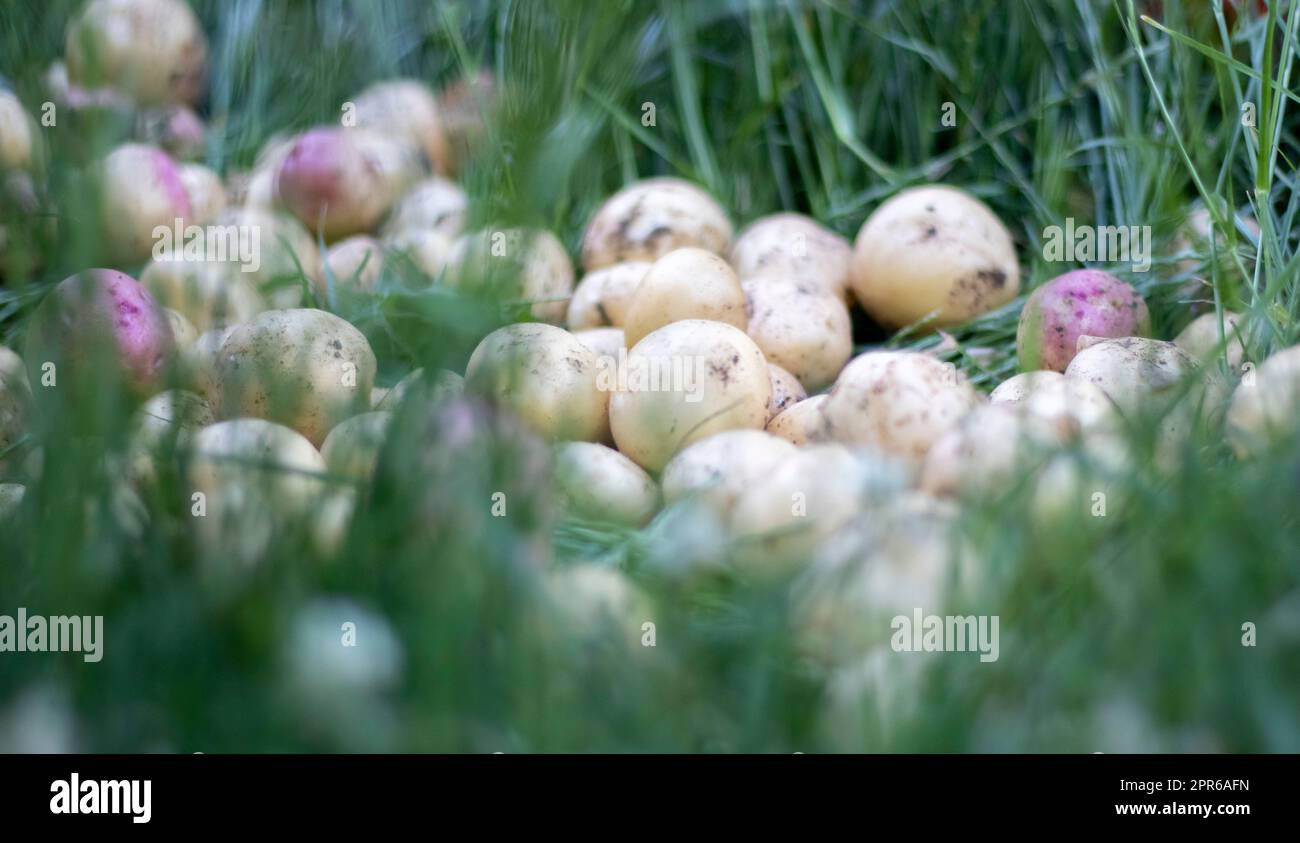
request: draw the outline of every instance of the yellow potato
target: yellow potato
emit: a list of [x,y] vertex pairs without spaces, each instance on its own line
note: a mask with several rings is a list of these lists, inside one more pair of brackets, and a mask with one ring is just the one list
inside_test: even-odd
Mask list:
[[[363,291],[373,290],[382,272],[384,258],[382,248],[374,238],[364,235],[355,235],[332,244],[326,254],[325,265],[338,286]],[[327,294],[326,283],[322,281],[320,291],[323,296]]]
[[631,184],[612,196],[596,211],[585,232],[582,249],[582,263],[587,272],[625,261],[654,261],[673,250],[689,247],[698,247],[721,255],[726,254],[734,231],[726,213],[713,197],[692,183],[676,178],[653,178]]
[[65,48],[68,77],[72,84],[91,89],[108,86],[127,94],[140,106],[173,103],[195,104],[201,97],[206,84],[207,42],[199,23],[189,4],[180,0],[90,0],[68,26]]
[[803,215],[792,213],[778,213],[758,219],[742,230],[731,249],[730,261],[742,281],[765,277],[773,277],[811,282],[848,304],[853,249],[847,239]]
[[384,244],[390,251],[404,255],[419,272],[432,279],[440,275],[447,266],[452,251],[453,241],[440,231],[431,229],[406,229],[385,237]]
[[453,286],[484,291],[506,302],[531,302],[531,315],[542,321],[557,323],[563,320],[573,288],[574,270],[569,256],[555,235],[545,230],[506,229],[480,232],[463,236],[454,243],[448,260],[449,268],[447,279]]
[[634,345],[651,332],[669,323],[685,319],[709,320],[726,323],[744,330],[747,324],[745,295],[734,272],[726,261],[714,253],[698,248],[683,248],[668,253],[653,263],[632,294],[625,319],[624,330],[628,345]]
[[450,240],[459,236],[463,231],[468,210],[468,199],[462,187],[447,179],[439,176],[433,176],[416,184],[397,201],[383,227],[384,236],[394,236],[404,231],[417,230],[430,230],[439,232]]
[[433,94],[423,83],[413,79],[395,79],[372,84],[354,100],[356,127],[371,129],[396,137],[419,149],[436,172],[446,172],[448,164],[448,144],[438,106]]
[[808,389],[820,389],[835,379],[852,354],[851,322],[847,309],[839,299],[828,294],[812,283],[765,277],[758,281],[747,281],[742,286],[747,301],[749,316],[747,332],[769,360],[792,374]]
[[769,421],[793,405],[806,399],[807,393],[796,377],[786,370],[774,364],[769,364],[768,368],[772,389],[772,396],[768,410]]
[[643,261],[629,261],[612,265],[587,273],[577,285],[570,300],[567,315],[567,323],[570,330],[577,330],[609,326],[623,327],[633,294],[653,263]]
[[202,260],[167,259],[151,261],[142,272],[140,280],[161,306],[176,311],[188,320],[197,331],[205,332],[213,328],[247,321],[266,307],[248,274],[240,272],[237,264]]
[[[1215,363],[1220,357],[1220,340],[1219,317],[1214,313],[1207,313],[1198,317],[1185,327],[1174,340],[1175,344],[1191,357],[1204,365]],[[1239,372],[1246,356],[1246,348],[1240,332],[1242,318],[1240,314],[1225,311],[1223,315],[1223,327],[1226,356],[1229,367],[1233,372]]]
[[769,420],[766,428],[767,432],[798,445],[826,441],[829,437],[826,420],[823,414],[823,406],[827,398],[827,395],[818,395],[797,402]]
[[647,473],[624,455],[604,445],[587,442],[567,442],[557,446],[554,459],[554,475],[558,492],[565,510],[580,517],[634,527],[644,526],[658,509],[658,488]]

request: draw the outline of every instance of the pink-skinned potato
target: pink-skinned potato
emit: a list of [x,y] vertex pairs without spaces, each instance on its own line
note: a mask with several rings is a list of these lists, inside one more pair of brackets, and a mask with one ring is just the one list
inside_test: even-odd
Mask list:
[[45,364],[53,362],[56,386],[70,376],[83,378],[106,367],[105,351],[110,353],[126,386],[141,397],[157,392],[176,347],[168,318],[143,285],[124,273],[109,269],[91,269],[63,280],[43,299],[29,322],[25,359],[31,384],[41,383]]
[[149,257],[156,242],[155,228],[174,229],[177,218],[187,223],[193,216],[193,206],[180,170],[172,159],[160,149],[142,144],[123,144],[109,153],[99,167],[103,249],[112,262],[120,264],[138,263]]
[[1132,286],[1110,274],[1099,270],[1083,269],[1065,273],[1042,285],[1030,295],[1022,311],[1017,334],[1017,350],[1022,371],[1044,369],[1063,373],[1077,352],[1077,343],[1080,336],[1115,338],[1149,335],[1151,329],[1149,312],[1142,297]]

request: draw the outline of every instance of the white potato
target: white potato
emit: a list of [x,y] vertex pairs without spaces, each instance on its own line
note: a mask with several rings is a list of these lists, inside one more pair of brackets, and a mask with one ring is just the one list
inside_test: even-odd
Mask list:
[[436,172],[446,172],[448,165],[448,143],[437,103],[432,91],[416,79],[395,79],[375,83],[358,95],[354,103],[356,127],[371,129],[399,139],[412,146],[419,149]]
[[150,484],[156,481],[157,475],[156,461],[167,453],[169,448],[183,449],[187,447],[197,432],[216,421],[211,406],[198,394],[182,390],[168,390],[149,399],[132,417],[128,449],[132,479],[138,483]]
[[736,501],[747,489],[766,483],[774,470],[797,450],[789,442],[759,430],[734,430],[718,433],[695,442],[677,453],[664,468],[661,479],[665,503],[672,504],[688,498],[710,508],[725,520],[729,515]]
[[248,207],[227,209],[216,221],[227,242],[235,242],[251,250],[248,254],[236,254],[227,248],[227,262],[244,275],[271,307],[277,309],[291,309],[303,303],[303,278],[320,288],[324,278],[322,254],[314,237],[300,222],[288,213]]
[[404,255],[418,271],[432,279],[438,277],[446,267],[452,251],[453,241],[440,231],[433,229],[406,229],[385,237],[384,244],[390,251]]
[[769,404],[769,421],[793,405],[808,398],[806,391],[795,376],[786,370],[775,364],[769,363],[768,369],[772,390],[772,397]]
[[1063,374],[1048,370],[1040,370],[1016,375],[999,385],[990,395],[990,404],[1012,408],[1029,420],[1035,431],[1065,442],[1087,431],[1115,433],[1116,415],[1115,405],[1101,388],[1087,381],[1066,378]]
[[155,250],[155,228],[174,230],[179,219],[183,225],[192,218],[192,206],[178,167],[167,154],[158,148],[141,144],[123,144],[108,154],[98,166],[100,209],[100,223],[105,251],[115,263],[131,264],[144,260]]
[[373,475],[392,419],[392,414],[384,411],[372,411],[345,419],[333,428],[326,437],[321,448],[321,454],[330,473],[359,482],[368,482]]
[[999,494],[1007,491],[1017,479],[1030,471],[1036,456],[1040,457],[1047,444],[1031,434],[1021,414],[1009,404],[989,404],[978,407],[961,419],[958,425],[936,441],[927,454],[919,475],[919,490],[935,496],[966,494]]
[[535,319],[555,323],[563,321],[574,285],[574,269],[568,254],[553,233],[543,230],[507,229],[478,232],[460,237],[454,244],[448,258],[449,270],[447,279],[453,286],[482,290],[505,301],[531,303],[531,312]]
[[203,332],[225,325],[246,322],[266,307],[250,277],[231,263],[205,260],[189,260],[169,256],[148,264],[141,275],[141,282],[162,307],[176,311],[188,320],[197,331]]
[[32,121],[13,92],[6,90],[0,90],[0,172],[8,170],[31,170],[35,159],[34,154],[35,138]]
[[823,394],[801,400],[770,419],[766,427],[767,432],[798,445],[826,441],[829,437],[823,407],[828,396]]
[[617,367],[621,357],[625,355],[627,349],[624,332],[617,328],[597,328],[585,330],[574,331],[572,335],[597,355],[603,365],[607,367]]
[[140,105],[172,103],[194,104],[201,98],[206,84],[207,66],[207,42],[198,20],[188,4],[182,0],[91,0],[69,24],[66,33],[65,54],[69,81],[78,86],[92,89],[108,86],[123,92]]
[[197,329],[183,314],[173,309],[165,308],[164,313],[171,328],[177,351],[183,354],[193,347],[199,336]]
[[848,240],[804,215],[792,213],[778,213],[757,219],[741,231],[731,249],[730,262],[743,282],[762,277],[793,278],[814,283],[848,304],[853,250]]
[[[362,291],[372,290],[380,278],[384,260],[382,248],[375,239],[366,235],[355,235],[339,241],[330,246],[326,254],[325,265],[337,285],[351,289]],[[321,293],[326,294],[325,283],[321,284]]]
[[646,261],[629,261],[615,264],[587,273],[574,289],[567,312],[567,323],[571,331],[608,326],[623,328],[634,292],[653,264]]
[[726,213],[713,197],[692,183],[677,178],[652,178],[629,185],[606,200],[593,216],[584,235],[582,250],[582,264],[588,272],[623,261],[653,261],[673,250],[688,247],[699,247],[718,254],[726,254],[734,231]]
[[730,324],[744,331],[747,323],[745,295],[735,274],[727,262],[714,253],[698,248],[683,248],[667,253],[654,262],[632,294],[623,327],[628,345],[634,345],[651,332],[669,323],[685,319],[705,319]]
[[658,489],[652,478],[641,468],[622,454],[604,445],[587,442],[567,442],[556,446],[553,471],[557,489],[565,510],[580,517],[632,527],[643,527],[658,509]]
[[191,207],[191,214],[187,222],[202,225],[215,221],[225,208],[227,204],[224,185],[217,173],[205,166],[193,163],[186,163],[179,166],[180,179],[189,198]]
[[747,332],[771,362],[790,372],[808,389],[820,389],[835,379],[852,355],[851,323],[847,308],[838,298],[827,294],[815,284],[773,277],[742,284],[749,316]]
[[390,389],[372,389],[372,404],[374,410],[396,410],[407,394],[416,389],[427,390],[430,401],[437,402],[463,395],[464,383],[463,378],[457,373],[443,369],[435,371],[431,384],[425,385],[423,381],[424,368],[417,368],[405,376]]
[[1183,351],[1203,365],[1209,365],[1220,359],[1220,347],[1224,350],[1229,368],[1232,372],[1239,372],[1246,356],[1245,344],[1241,335],[1242,314],[1226,311],[1223,315],[1223,335],[1226,342],[1221,342],[1219,317],[1214,313],[1205,313],[1195,319],[1184,328],[1173,341]]
[[1234,392],[1226,419],[1228,440],[1239,457],[1262,453],[1270,446],[1285,441],[1295,433],[1300,417],[1300,346],[1294,346],[1276,352],[1261,363],[1256,371],[1247,371]]
[[205,399],[211,406],[215,407],[220,396],[220,386],[217,371],[217,361],[219,352],[226,339],[234,329],[235,325],[231,325],[206,331],[197,338],[191,347],[182,351],[182,366],[194,391]]
[[383,227],[383,233],[387,238],[409,230],[436,231],[447,237],[449,241],[459,236],[463,231],[468,211],[468,199],[464,190],[454,182],[439,176],[433,176],[416,184],[396,202]]

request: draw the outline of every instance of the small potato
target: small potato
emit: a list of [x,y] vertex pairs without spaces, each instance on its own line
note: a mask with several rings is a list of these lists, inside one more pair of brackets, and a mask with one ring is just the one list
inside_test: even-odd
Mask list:
[[222,346],[236,326],[229,326],[212,329],[201,334],[190,349],[185,352],[183,358],[183,367],[194,390],[198,394],[211,406],[215,407],[220,397],[220,385],[217,372],[218,355]]
[[431,279],[437,278],[447,266],[452,251],[453,241],[440,231],[433,229],[406,229],[385,238],[384,243],[389,250],[405,257],[421,273]]
[[193,208],[179,169],[169,156],[158,148],[139,144],[125,144],[114,149],[101,163],[98,171],[100,180],[101,225],[104,249],[114,263],[133,264],[148,258],[156,244],[155,228],[174,230],[177,220],[188,221],[193,218]]
[[1064,381],[1063,373],[1052,370],[1045,369],[1023,372],[1015,375],[1003,382],[990,393],[989,400],[993,404],[1006,403],[1013,404],[1024,400],[1028,395],[1041,388],[1049,388],[1053,385]]
[[1149,312],[1140,294],[1132,286],[1108,273],[1097,270],[1084,269],[1067,272],[1038,287],[1027,299],[1020,318],[1017,333],[1017,350],[1021,368],[1026,371],[1041,369],[1063,372],[1076,354],[1078,338],[1083,335],[1106,338],[1150,335],[1151,328]]
[[543,437],[584,441],[600,441],[607,438],[609,430],[608,395],[598,387],[599,361],[594,353],[563,329],[540,323],[520,323],[503,327],[485,337],[471,355],[465,375],[465,391],[483,395],[514,412],[524,424]]
[[354,100],[356,126],[394,136],[421,151],[435,172],[444,173],[448,168],[448,145],[437,103],[432,92],[423,83],[413,79],[395,79],[372,84]]
[[1046,443],[1035,443],[1022,421],[1022,416],[1009,404],[991,404],[978,407],[962,419],[956,427],[937,440],[928,453],[919,475],[919,487],[922,492],[937,496],[950,496],[962,493],[979,495],[998,494],[1006,491],[1018,477],[1028,472],[1035,455],[1035,448],[1045,449]]
[[691,499],[711,509],[725,520],[730,514],[737,500],[747,489],[766,483],[777,466],[794,454],[796,449],[787,441],[758,430],[731,430],[709,436],[686,447],[670,460],[663,470],[662,484],[665,503],[672,504],[685,499]]
[[593,562],[560,566],[547,572],[543,581],[543,594],[557,611],[558,628],[578,641],[592,641],[619,654],[621,658],[631,660],[652,658],[644,654],[655,652],[644,645],[644,624],[659,616],[651,599],[623,571]]
[[212,170],[202,165],[189,163],[181,165],[179,169],[180,178],[190,202],[192,213],[187,222],[200,225],[206,224],[214,221],[226,207],[225,189],[219,176]]
[[205,332],[215,327],[247,321],[265,308],[265,303],[246,274],[239,271],[237,265],[214,261],[174,259],[156,260],[147,265],[141,275],[141,282],[162,306],[174,310],[188,320],[196,331]]
[[[1229,252],[1227,239],[1216,230],[1210,212],[1203,204],[1197,203],[1178,232],[1172,249],[1176,253],[1192,252],[1195,256],[1179,260],[1176,266],[1179,273],[1188,274],[1200,269],[1207,279],[1213,274],[1209,263],[1212,259],[1211,232],[1215,230],[1215,253],[1224,272],[1235,274],[1237,264]],[[1230,223],[1233,227],[1242,264],[1249,273],[1254,269],[1254,258],[1261,233],[1258,223],[1248,212],[1230,212]],[[1201,296],[1201,301],[1192,304],[1212,306],[1213,292],[1206,281],[1197,278],[1179,291],[1188,296]]]
[[199,335],[193,324],[181,313],[168,307],[164,313],[171,328],[177,352],[183,354],[187,352],[197,340]]
[[587,442],[568,442],[557,445],[554,458],[554,476],[563,507],[566,511],[579,517],[631,527],[643,527],[658,509],[658,488],[649,475],[627,457],[604,445]]
[[852,277],[853,290],[860,304],[874,320],[886,328],[902,328],[935,314],[926,327],[941,328],[956,325],[1013,300],[1019,291],[1020,274],[1012,238],[1003,224],[985,204],[965,192],[949,187],[930,185],[903,190],[876,209],[863,225],[855,241]]
[[231,204],[267,212],[285,212],[277,191],[276,179],[279,168],[294,146],[297,137],[277,133],[267,140],[260,150],[251,171],[236,179],[232,178],[227,191]]
[[567,324],[571,330],[605,327],[624,327],[634,292],[653,264],[645,261],[629,261],[612,265],[587,273],[577,285],[570,300],[567,315]]
[[765,278],[757,281],[747,281],[742,286],[746,299],[749,316],[747,332],[769,360],[791,373],[808,389],[821,389],[836,378],[852,354],[851,321],[846,307],[838,298],[828,295],[813,283],[774,278]]
[[[332,244],[326,254],[325,265],[335,282],[340,286],[361,291],[373,290],[381,275],[383,266],[383,251],[379,243],[371,237],[364,235],[355,235]],[[327,295],[329,289],[323,282],[319,287],[322,296]]]
[[634,345],[651,332],[669,323],[685,319],[701,319],[727,323],[744,330],[747,324],[745,295],[735,274],[727,262],[714,253],[698,248],[683,248],[667,253],[654,262],[633,293],[627,310],[624,329],[628,345]]
[[761,430],[765,424],[772,391],[766,361],[760,349],[740,330],[724,323],[702,320],[681,320],[654,331],[631,349],[618,375],[619,389],[609,397],[610,425],[619,450],[649,471],[659,471],[677,451],[712,434],[735,429]]
[[792,213],[778,213],[758,219],[742,230],[731,249],[730,262],[743,282],[762,277],[793,278],[814,283],[845,303],[849,303],[851,269],[853,250],[848,240],[804,215]]
[[807,398],[807,393],[794,375],[774,364],[769,364],[768,368],[772,389],[772,396],[769,406],[769,421],[786,409]]
[[60,384],[70,375],[84,379],[105,368],[104,352],[109,352],[127,386],[142,397],[154,393],[175,353],[175,341],[166,316],[145,287],[126,274],[108,269],[93,269],[65,279],[46,295],[29,321],[25,356],[30,382],[39,384],[44,363],[54,362]]
[[653,261],[679,248],[696,247],[721,255],[726,254],[731,242],[733,229],[725,211],[708,193],[690,182],[673,178],[653,178],[634,183],[611,196],[597,211],[591,220],[584,235],[582,250],[582,263],[587,272],[625,261]]
[[360,483],[367,483],[374,474],[392,416],[391,412],[373,411],[348,418],[336,425],[326,437],[321,448],[321,454],[331,474],[339,475]]
[[459,236],[463,231],[468,211],[468,199],[462,187],[447,179],[439,176],[433,176],[415,185],[398,200],[383,227],[384,236],[391,237],[408,230],[432,230],[441,233],[450,240]]
[[184,105],[168,105],[144,110],[137,113],[134,135],[137,141],[159,147],[178,161],[195,161],[203,156],[206,139],[206,128],[203,122],[192,109]]
[[605,366],[617,367],[621,358],[625,355],[627,349],[624,332],[620,329],[614,328],[597,328],[588,330],[577,331],[572,334],[584,345],[593,351]]
[[10,90],[0,90],[0,172],[8,170],[31,170],[35,161],[34,148],[36,141],[32,122],[18,99]]
[[217,223],[226,232],[234,232],[240,245],[255,246],[255,254],[230,254],[227,262],[244,275],[270,307],[277,309],[290,309],[303,303],[302,278],[308,280],[319,289],[324,276],[322,255],[312,234],[296,219],[287,213],[244,207],[229,209],[218,218]]
[[483,71],[478,71],[471,75],[458,80],[444,89],[438,97],[450,150],[449,171],[455,173],[464,171],[485,130],[487,118],[498,98],[497,87],[493,74]]
[[1030,420],[1032,429],[1041,434],[1053,436],[1064,443],[1087,431],[1103,431],[1112,432],[1116,421],[1116,407],[1104,391],[1090,382],[1070,379],[1049,369],[1015,375],[996,388],[990,396],[990,405],[1008,407]]
[[65,53],[69,82],[88,89],[107,85],[123,92],[142,105],[173,103],[195,104],[200,99],[206,86],[207,64],[207,42],[199,23],[189,4],[180,0],[91,0],[69,24],[66,36]]
[[[395,410],[410,391],[415,389],[426,390],[429,400],[436,403],[459,397],[463,394],[464,386],[463,378],[454,372],[443,369],[436,371],[431,382],[426,385],[423,380],[424,369],[417,368],[404,377],[390,389],[382,390],[382,394],[373,403],[374,410]],[[372,395],[380,390],[372,390]]]
[[1242,458],[1263,453],[1271,446],[1291,440],[1300,424],[1300,357],[1300,345],[1278,351],[1264,360],[1254,372],[1247,371],[1233,393],[1226,419],[1228,441],[1238,456]]
[[1183,351],[1203,365],[1210,365],[1221,358],[1221,346],[1231,372],[1239,372],[1246,357],[1246,349],[1241,333],[1242,315],[1226,311],[1223,315],[1223,333],[1226,343],[1221,341],[1219,317],[1214,313],[1202,314],[1185,327],[1173,341]]
[[962,417],[981,403],[981,398],[954,365],[943,363],[926,354],[901,351],[876,351],[862,354],[849,363],[836,381],[822,409],[830,436],[838,442],[872,447],[897,458],[919,463],[937,440],[956,426]]
[[200,429],[214,423],[214,415],[210,406],[200,395],[182,390],[168,390],[151,398],[137,411],[132,420],[128,449],[132,479],[137,483],[149,485],[157,481],[156,461],[174,448],[178,450],[187,448]]
[[453,245],[449,260],[448,280],[453,286],[481,290],[506,301],[531,302],[531,314],[538,320],[555,323],[563,320],[573,288],[574,272],[572,262],[560,241],[550,231],[540,230],[509,229],[496,231],[483,231],[461,237]]
[[315,309],[269,310],[234,328],[218,352],[219,414],[221,418],[256,417],[283,423],[305,436],[313,445],[321,443],[330,430],[341,421],[367,409],[376,369],[376,359],[365,336],[349,323],[332,314]]
[[769,420],[765,431],[799,446],[828,440],[829,436],[823,410],[827,395],[818,395],[797,402]]

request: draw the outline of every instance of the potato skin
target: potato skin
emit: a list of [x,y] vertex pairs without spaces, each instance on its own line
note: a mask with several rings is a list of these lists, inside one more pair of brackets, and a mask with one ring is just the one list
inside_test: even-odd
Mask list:
[[875,351],[862,354],[849,363],[834,384],[822,409],[832,439],[847,444],[873,447],[886,454],[915,463],[920,461],[939,438],[957,425],[961,418],[981,403],[980,397],[956,368],[922,353],[898,351]]
[[498,405],[508,408],[528,427],[541,436],[554,440],[600,441],[609,435],[608,394],[598,386],[599,363],[595,354],[567,331],[545,323],[518,323],[498,329],[483,339],[471,356],[465,373],[465,390],[487,397]]
[[[655,330],[629,351],[626,366],[627,387],[610,395],[610,426],[618,449],[649,471],[658,471],[681,449],[712,434],[732,429],[763,429],[772,392],[765,357],[749,337],[732,325],[704,320],[680,320]],[[655,378],[653,372],[671,372],[675,366],[682,376]]]
[[848,240],[809,217],[794,213],[778,213],[757,219],[741,231],[731,249],[730,261],[741,281],[764,277],[793,278],[812,282],[848,304],[853,250]]
[[324,277],[322,256],[315,238],[301,222],[287,212],[243,207],[229,209],[218,218],[217,225],[241,227],[258,238],[260,265],[253,269],[231,261],[233,267],[250,282],[272,309],[291,309],[302,304],[301,276],[319,288]]
[[279,422],[303,434],[314,446],[319,444],[336,424],[367,409],[376,369],[375,356],[363,334],[347,322],[327,312],[312,309],[270,310],[235,328],[220,347],[216,366],[219,385],[219,416],[223,418],[254,417]]
[[436,173],[445,173],[448,168],[448,144],[438,106],[433,94],[423,83],[413,79],[394,79],[373,84],[355,98],[356,126],[394,135],[421,151]]
[[32,124],[21,103],[11,91],[0,89],[0,172],[8,170],[31,170],[34,159],[33,151],[34,141]]
[[1022,311],[1017,332],[1017,350],[1022,370],[1046,369],[1063,373],[1076,353],[1077,338],[1083,335],[1106,338],[1149,336],[1151,327],[1149,313],[1144,300],[1132,286],[1108,273],[1097,270],[1085,269],[1064,273],[1042,285],[1029,296]]
[[155,243],[154,228],[174,229],[176,220],[190,221],[194,210],[179,169],[169,156],[158,148],[140,144],[123,144],[108,154],[99,167],[102,212],[103,246],[114,263],[129,264],[144,260],[151,254]]
[[187,222],[200,225],[209,223],[215,220],[225,208],[227,202],[224,186],[219,176],[211,169],[199,164],[188,163],[179,166],[179,175],[190,202],[191,215]]
[[724,519],[728,517],[737,499],[749,488],[764,483],[776,467],[796,451],[787,441],[758,430],[732,430],[715,434],[695,442],[675,455],[664,468],[661,480],[665,503],[672,504],[689,498],[701,505],[709,507]]
[[653,263],[632,294],[623,327],[628,345],[634,345],[651,332],[667,324],[684,319],[703,319],[726,323],[745,331],[747,323],[745,295],[735,274],[727,262],[714,253],[698,248],[683,248],[668,253]]
[[1243,378],[1234,391],[1226,418],[1227,437],[1235,453],[1242,458],[1265,452],[1269,446],[1286,440],[1299,426],[1297,412],[1300,408],[1300,346],[1293,346],[1276,352],[1264,360],[1250,378]]
[[530,313],[538,320],[555,323],[563,321],[574,285],[574,267],[563,245],[553,233],[540,229],[506,229],[492,231],[486,230],[463,236],[454,242],[448,260],[447,281],[454,286],[478,288],[507,300],[531,302]]
[[161,305],[182,314],[200,333],[217,327],[244,322],[265,309],[265,303],[246,274],[239,271],[236,265],[212,261],[168,260],[153,260],[141,273],[141,282]]
[[626,316],[636,289],[653,264],[646,261],[629,261],[607,266],[588,273],[579,281],[570,299],[566,320],[570,330],[577,330],[606,327],[623,327],[626,322]]
[[[7,348],[0,346],[0,455],[2,455],[21,438],[26,430],[31,411],[32,395],[25,366],[19,355]],[[0,457],[0,477],[8,476],[13,453]]]
[[625,261],[654,261],[676,248],[697,247],[719,254],[726,254],[734,231],[726,213],[713,197],[696,185],[680,179],[661,177],[643,180],[627,186],[606,200],[593,216],[583,237],[582,262],[587,272]]
[[659,491],[654,481],[646,472],[625,456],[604,445],[588,442],[567,442],[556,446],[553,473],[564,509],[581,517],[632,527],[644,526],[658,509]]
[[820,389],[835,379],[852,355],[852,331],[849,313],[842,302],[812,283],[775,278],[746,281],[742,286],[746,299],[749,316],[747,332],[769,360],[792,374],[808,389]]
[[822,407],[829,396],[823,394],[807,398],[792,405],[769,420],[765,431],[799,446],[829,440],[829,434]]
[[[1173,341],[1177,346],[1194,359],[1206,366],[1220,359],[1218,352],[1220,341],[1218,316],[1212,312],[1200,315],[1186,326]],[[1226,311],[1223,315],[1223,328],[1226,341],[1226,358],[1230,371],[1239,372],[1245,359],[1246,351],[1241,332],[1242,314]]]
[[383,226],[384,237],[392,237],[410,229],[431,230],[438,231],[450,240],[456,238],[463,232],[468,209],[468,199],[462,187],[447,179],[439,176],[433,176],[414,185],[396,202]]
[[368,482],[374,473],[392,416],[391,412],[373,411],[360,414],[344,420],[334,427],[325,438],[320,450],[329,472],[357,482]]
[[779,366],[769,363],[769,378],[772,388],[772,396],[769,406],[769,421],[781,412],[808,397],[806,391],[795,376]]
[[125,93],[141,106],[171,103],[195,104],[200,98],[206,85],[207,65],[207,42],[199,23],[189,5],[181,0],[91,0],[68,26],[65,49],[68,77],[71,83],[92,89],[107,85]]
[[911,325],[936,310],[937,315],[926,327],[941,328],[955,325],[1013,300],[1019,291],[1020,274],[1013,242],[1005,226],[984,203],[960,190],[935,184],[903,190],[876,209],[860,229],[854,248],[852,287],[859,303],[882,326],[893,329]]
[[596,328],[572,332],[573,336],[595,353],[602,363],[607,366],[618,366],[621,354],[626,352],[627,348],[624,333],[620,328]]
[[[363,291],[373,290],[381,274],[384,260],[382,247],[374,238],[364,235],[355,235],[334,243],[327,251],[325,262],[337,285]],[[326,284],[323,279],[317,286],[322,296],[329,294]]]

